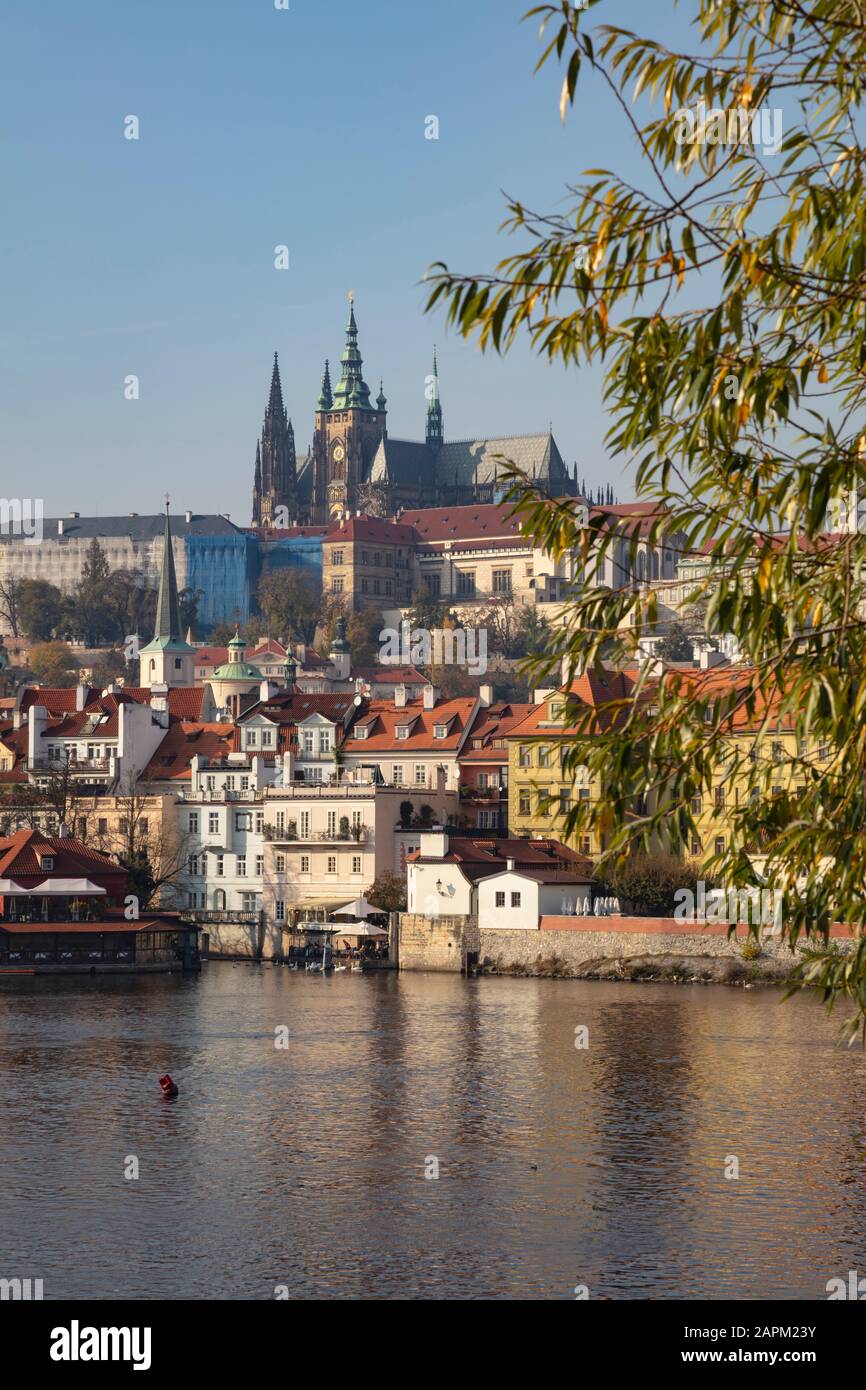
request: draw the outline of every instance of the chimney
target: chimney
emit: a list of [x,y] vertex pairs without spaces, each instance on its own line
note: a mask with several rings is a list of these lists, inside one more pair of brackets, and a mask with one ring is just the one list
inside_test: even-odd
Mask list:
[[426,711],[435,709],[439,693],[438,688],[432,685],[426,685],[423,689],[423,707]]
[[506,866],[508,871],[512,873],[515,869],[515,860],[512,858],[508,858],[506,861]]
[[58,536],[63,536],[64,532],[64,519],[59,519],[57,523],[57,532]]
[[704,647],[700,651],[699,662],[701,670],[706,670],[721,665],[727,664],[727,659],[724,654],[718,651]]
[[184,516],[185,514],[185,521],[188,526],[191,523],[193,515],[192,510],[186,510]]
[[395,687],[394,700],[395,709],[405,709],[407,702],[407,689],[405,684],[401,683]]
[[169,728],[168,694],[169,696],[168,686],[164,683],[150,686],[150,707],[153,715],[158,725],[163,728]]
[[70,519],[77,519],[80,517],[80,513],[77,511],[69,511],[68,515]]
[[85,708],[88,686],[83,683],[79,683],[76,688],[76,712],[82,712]]
[[479,702],[482,708],[489,708],[494,702],[494,689],[492,685],[488,684],[484,684],[479,687]]

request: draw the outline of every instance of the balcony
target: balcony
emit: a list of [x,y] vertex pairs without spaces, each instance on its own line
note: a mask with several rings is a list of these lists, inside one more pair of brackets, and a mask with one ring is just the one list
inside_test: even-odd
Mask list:
[[365,826],[356,830],[350,827],[349,832],[333,831],[311,831],[305,834],[299,833],[291,821],[285,831],[278,831],[276,827],[266,823],[263,832],[264,841],[285,844],[297,844],[301,845],[318,843],[354,845],[363,846],[368,842],[368,831]]

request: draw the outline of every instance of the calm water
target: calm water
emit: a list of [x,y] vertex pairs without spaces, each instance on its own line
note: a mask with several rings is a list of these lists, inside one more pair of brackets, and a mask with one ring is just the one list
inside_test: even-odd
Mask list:
[[[864,1055],[837,1046],[836,1026],[810,998],[781,1003],[777,991],[396,975],[309,977],[270,967],[210,964],[199,978],[4,981],[0,986],[0,1277],[43,1277],[46,1297],[265,1299],[286,1283],[295,1297],[570,1297],[580,1282],[597,1298],[824,1298],[827,1278],[866,1267]],[[167,1069],[181,1086],[178,1102],[163,1101],[156,1080]],[[740,1181],[723,1178],[727,1155],[739,1156]],[[140,1159],[139,1181],[123,1179],[126,1156]],[[289,1052],[274,1048],[274,1029],[289,1026]],[[575,1050],[574,1029],[589,1027],[589,1051]],[[439,1180],[423,1177],[427,1156],[439,1158]]]

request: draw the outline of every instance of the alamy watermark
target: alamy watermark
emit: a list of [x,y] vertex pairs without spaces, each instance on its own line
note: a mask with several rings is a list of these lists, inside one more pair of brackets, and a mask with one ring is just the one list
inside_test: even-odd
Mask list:
[[696,891],[686,888],[677,889],[674,895],[674,919],[679,922],[725,923],[732,926],[742,923],[772,927],[775,934],[780,933],[783,925],[784,898],[782,892],[761,887],[707,889],[704,880],[697,880]]
[[0,534],[5,535],[23,536],[25,544],[39,544],[43,538],[43,528],[44,506],[43,499],[19,498],[0,498]]
[[674,137],[678,146],[693,144],[709,146],[748,144],[761,147],[763,155],[775,155],[780,152],[783,138],[783,114],[780,108],[758,108],[753,111],[744,105],[728,109],[720,107],[708,109],[702,98],[695,109],[682,107],[674,113],[675,128]]
[[487,670],[487,628],[434,629],[414,628],[405,619],[398,629],[386,628],[379,632],[380,647],[379,660],[381,664],[398,666],[413,665],[448,665],[465,667],[472,675],[484,675]]

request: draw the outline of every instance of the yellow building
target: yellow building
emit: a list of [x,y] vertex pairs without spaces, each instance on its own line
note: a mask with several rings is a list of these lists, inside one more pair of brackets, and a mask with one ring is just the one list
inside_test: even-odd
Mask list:
[[589,857],[599,856],[604,847],[596,832],[566,836],[565,821],[574,804],[584,800],[596,804],[604,793],[600,779],[591,777],[587,767],[563,771],[563,759],[573,741],[577,712],[588,707],[598,709],[601,726],[605,728],[632,699],[635,680],[623,672],[588,673],[561,689],[542,693],[534,710],[508,735],[509,765],[509,828],[514,837],[557,838]]

